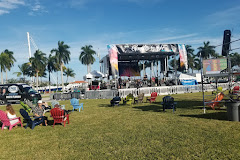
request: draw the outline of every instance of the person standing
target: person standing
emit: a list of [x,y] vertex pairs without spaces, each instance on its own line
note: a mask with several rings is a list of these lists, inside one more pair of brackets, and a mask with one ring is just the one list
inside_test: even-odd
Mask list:
[[118,80],[119,89],[123,88],[122,87],[122,80],[120,76]]

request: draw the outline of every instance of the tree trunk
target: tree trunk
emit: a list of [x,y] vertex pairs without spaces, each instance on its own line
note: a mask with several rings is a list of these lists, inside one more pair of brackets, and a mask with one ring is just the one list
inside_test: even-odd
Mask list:
[[87,74],[90,73],[90,68],[89,65],[91,64],[87,64]]
[[62,92],[64,90],[64,86],[63,75],[63,63],[61,63],[61,76],[62,88]]
[[1,70],[1,84],[3,84],[3,72]]
[[51,87],[50,75],[50,70],[49,72],[49,95],[51,92],[51,88],[50,85]]
[[38,93],[38,70],[36,73],[36,87]]
[[57,88],[56,93],[58,90],[58,70],[57,73]]
[[68,75],[67,78],[66,83],[68,83]]
[[8,79],[7,71],[6,69],[6,83]]

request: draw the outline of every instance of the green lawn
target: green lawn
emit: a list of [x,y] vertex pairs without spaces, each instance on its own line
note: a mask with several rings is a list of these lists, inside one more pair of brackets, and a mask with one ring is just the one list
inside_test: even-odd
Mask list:
[[[152,159],[234,159],[240,159],[240,123],[227,121],[226,113],[226,109],[216,110],[212,110],[208,107],[207,113],[203,114],[202,105],[202,97],[201,93],[174,95],[172,96],[178,101],[177,110],[173,115],[172,110],[162,111],[162,107],[160,103],[162,96],[158,96],[157,103],[152,104],[146,103],[129,106],[109,107],[109,100],[95,99],[97,100],[81,100],[84,104],[84,111],[78,112],[72,112],[70,116],[70,124],[65,127],[61,125],[57,125],[53,129],[51,125],[47,126],[37,126],[34,130],[21,128],[22,127],[14,128],[12,131],[4,130],[0,132],[1,139],[0,142],[0,159],[85,159]],[[62,101],[61,104],[65,104],[68,110],[73,108],[69,105],[69,101]],[[16,111],[20,110],[20,105],[14,105]],[[5,110],[5,106],[1,106],[0,109]]]

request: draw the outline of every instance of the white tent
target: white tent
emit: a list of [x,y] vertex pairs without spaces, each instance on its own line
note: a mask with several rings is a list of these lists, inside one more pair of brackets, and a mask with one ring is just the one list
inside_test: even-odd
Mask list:
[[84,80],[88,79],[99,78],[104,78],[105,77],[104,74],[98,71],[95,70],[93,71],[92,72],[87,74],[84,76],[83,77]]
[[99,71],[94,70],[94,71],[91,72],[91,75],[95,78],[104,78],[104,74]]
[[188,80],[192,79],[196,80],[198,79],[194,76],[192,76],[190,75],[181,73],[179,76],[179,80]]
[[89,79],[90,79],[94,78],[92,74],[90,73],[89,73],[84,76],[83,77],[84,80]]

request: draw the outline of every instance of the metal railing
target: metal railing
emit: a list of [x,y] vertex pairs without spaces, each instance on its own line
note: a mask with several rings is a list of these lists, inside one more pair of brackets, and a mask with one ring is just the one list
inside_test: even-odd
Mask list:
[[[201,92],[202,90],[202,86],[203,85],[200,84],[196,85],[191,85],[185,86],[181,85],[175,86],[165,86],[153,87],[133,88],[126,89],[112,90],[96,90],[86,91],[84,95],[79,92],[65,93],[55,93],[50,96],[51,99],[62,100],[67,100],[72,98],[83,99],[111,99],[117,95],[118,92],[121,98],[125,98],[129,93],[134,94],[132,95],[136,97],[138,94],[142,93],[146,96],[150,96],[152,92],[157,92],[159,96],[160,95],[182,94],[186,93],[190,93]],[[214,84],[204,84],[204,91],[212,91],[216,90],[216,85]],[[229,83],[218,83],[217,87],[221,86],[224,90],[229,89]],[[240,85],[240,84],[235,82],[231,84],[232,88],[235,86]]]

